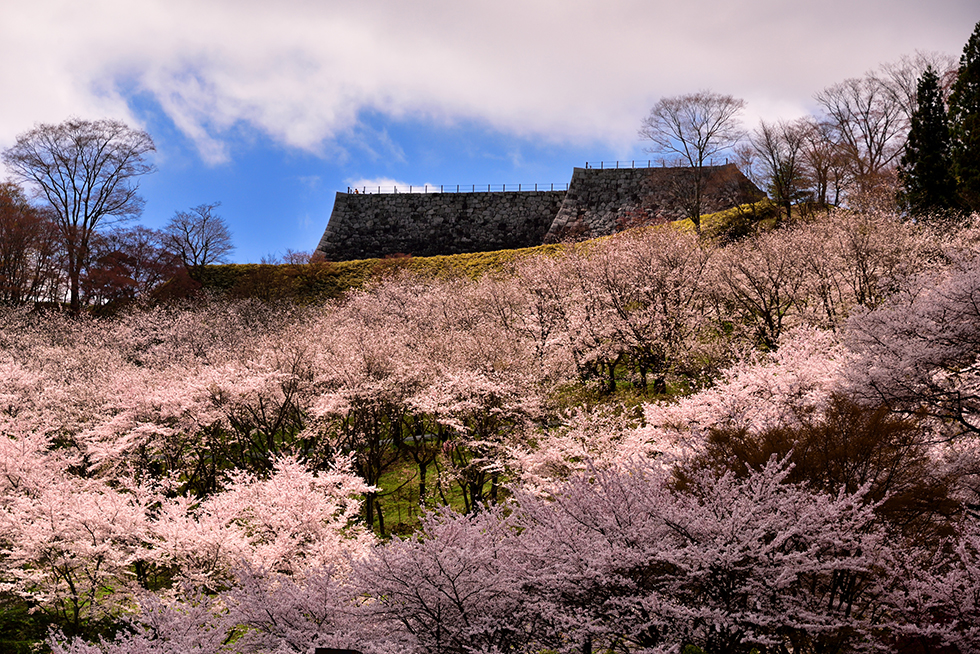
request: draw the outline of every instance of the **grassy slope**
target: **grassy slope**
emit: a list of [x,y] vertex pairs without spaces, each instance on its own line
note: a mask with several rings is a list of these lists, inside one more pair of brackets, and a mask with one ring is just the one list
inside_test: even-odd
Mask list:
[[[349,290],[361,288],[370,281],[402,271],[410,271],[422,275],[478,278],[484,274],[503,271],[514,261],[525,256],[555,254],[570,246],[560,243],[520,249],[427,257],[404,257],[304,264],[240,264],[209,266],[203,271],[201,282],[206,289],[228,293],[234,296],[267,299],[285,299],[301,302],[313,302],[339,297]],[[702,230],[706,237],[720,239],[740,235],[772,215],[772,205],[768,200],[702,216]],[[691,231],[694,227],[689,219],[670,223],[676,229]]]

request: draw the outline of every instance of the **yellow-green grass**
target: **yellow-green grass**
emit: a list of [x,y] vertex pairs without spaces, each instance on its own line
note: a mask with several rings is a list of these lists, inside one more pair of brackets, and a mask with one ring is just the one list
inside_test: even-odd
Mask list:
[[[527,248],[424,257],[401,256],[386,258],[304,264],[238,264],[206,266],[199,275],[203,288],[237,296],[264,299],[286,299],[299,302],[315,302],[338,297],[349,291],[362,288],[370,282],[394,274],[405,272],[434,277],[462,277],[477,279],[486,274],[505,273],[513,263],[523,257],[558,254],[570,246],[566,244],[548,244]],[[706,237],[722,239],[736,237],[761,222],[772,218],[774,205],[767,200],[722,211],[701,217],[702,234]],[[693,231],[693,223],[687,219],[668,223],[670,227],[683,231]],[[589,240],[570,247],[589,247]]]

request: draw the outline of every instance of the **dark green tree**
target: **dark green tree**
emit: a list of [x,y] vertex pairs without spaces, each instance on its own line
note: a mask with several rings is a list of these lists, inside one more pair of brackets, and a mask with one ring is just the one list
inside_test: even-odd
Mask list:
[[961,57],[957,79],[954,83],[949,100],[949,115],[952,139],[952,149],[953,171],[957,181],[957,189],[960,200],[971,210],[980,211],[980,23],[977,23]]
[[920,78],[917,87],[917,108],[911,118],[911,127],[899,167],[902,189],[899,194],[899,202],[913,215],[922,215],[938,212],[946,212],[956,205],[956,182],[953,176],[950,132],[938,76],[930,65]]

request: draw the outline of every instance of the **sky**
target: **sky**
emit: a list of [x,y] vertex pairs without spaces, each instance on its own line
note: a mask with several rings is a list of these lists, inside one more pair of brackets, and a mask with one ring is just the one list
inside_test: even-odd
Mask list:
[[218,201],[236,247],[231,260],[242,263],[315,248],[328,221],[336,193],[353,186],[565,184],[584,162],[650,159],[636,131],[658,98],[708,90],[745,99],[745,126],[816,112],[815,92],[913,53],[945,52],[958,58],[980,15],[976,0],[739,0],[347,0],[0,0],[0,150],[37,124],[56,124],[70,117],[119,119],[152,135],[156,172],[139,180],[145,207],[139,223],[161,229],[176,211]]

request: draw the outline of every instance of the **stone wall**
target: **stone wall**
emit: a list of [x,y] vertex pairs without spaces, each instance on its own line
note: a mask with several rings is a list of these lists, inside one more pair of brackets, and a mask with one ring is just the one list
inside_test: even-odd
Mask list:
[[[639,225],[660,223],[685,217],[690,200],[692,168],[575,168],[567,191],[537,191],[403,194],[363,194],[337,193],[333,211],[317,250],[333,261],[381,257],[397,254],[427,256],[530,247],[548,242],[594,238]],[[711,213],[765,197],[734,165],[706,167],[702,213]]]
[[[685,167],[651,167],[645,168],[611,169],[575,168],[565,199],[545,238],[545,242],[586,239],[612,234],[627,228],[647,224],[656,224],[685,218],[692,203],[692,169]],[[732,164],[704,167],[704,187],[701,213],[711,213],[749,202],[759,201],[765,195]]]
[[565,197],[565,191],[520,191],[408,194],[363,194],[337,193],[332,214],[317,249],[329,260],[335,261],[382,257],[395,254],[422,256],[488,251],[528,247],[541,244]]

